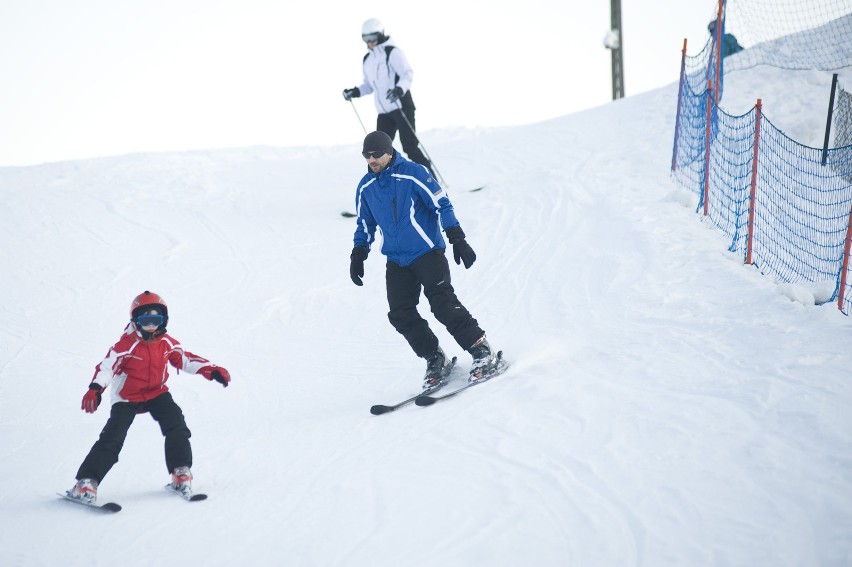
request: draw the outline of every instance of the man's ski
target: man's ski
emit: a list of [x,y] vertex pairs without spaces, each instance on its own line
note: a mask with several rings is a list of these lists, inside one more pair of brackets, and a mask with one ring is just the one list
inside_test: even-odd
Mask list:
[[503,357],[503,351],[497,352],[497,361],[493,370],[488,374],[482,378],[468,383],[457,389],[439,396],[433,396],[429,393],[425,393],[415,398],[415,405],[423,407],[429,406],[439,401],[447,399],[456,395],[472,387],[486,382],[504,373],[508,366],[508,364]]
[[105,503],[106,504],[89,503],[79,499],[71,497],[63,493],[57,493],[62,499],[99,511],[107,513],[115,513],[121,511],[122,507],[118,504],[113,502]]
[[[394,411],[414,401],[418,398],[424,395],[429,395],[434,393],[441,389],[447,382],[446,380],[442,380],[439,384],[427,390],[421,391],[421,392],[394,405],[373,405],[370,410],[370,413],[374,415],[379,415]],[[457,362],[457,357],[454,356],[447,367],[442,374],[444,378],[448,377]]]
[[201,493],[194,493],[190,490],[186,491],[181,491],[174,488],[171,484],[168,484],[164,487],[169,491],[180,496],[187,501],[193,502],[205,500],[208,498],[207,494]]

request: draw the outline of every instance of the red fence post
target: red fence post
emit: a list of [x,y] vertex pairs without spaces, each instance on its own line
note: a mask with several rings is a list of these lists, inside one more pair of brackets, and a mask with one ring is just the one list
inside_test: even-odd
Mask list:
[[712,81],[708,81],[706,112],[705,139],[705,163],[704,186],[704,204],[703,213],[706,217],[709,213],[709,178],[710,164],[711,142],[711,134],[712,126],[711,122],[713,101],[712,98]]
[[750,203],[748,225],[748,230],[747,251],[746,264],[753,264],[752,255],[754,231],[755,202],[759,148],[760,134],[760,129],[762,113],[762,100],[758,98],[755,108],[756,112],[755,121],[754,148],[753,157],[750,196]]
[[848,218],[843,258],[841,270],[841,279],[838,294],[838,309],[843,313],[843,305],[847,278],[847,274],[850,252],[850,245],[852,245],[852,209],[850,209],[849,220]]
[[677,155],[679,135],[679,130],[681,115],[681,111],[682,97],[685,78],[685,62],[687,46],[687,37],[683,41],[682,58],[677,107],[672,162],[671,171],[675,173],[677,166]]
[[722,17],[724,0],[719,0],[715,30],[715,81],[714,102],[718,105],[719,91],[719,86],[721,83],[721,79],[720,75],[721,69],[722,47],[722,35],[723,21]]

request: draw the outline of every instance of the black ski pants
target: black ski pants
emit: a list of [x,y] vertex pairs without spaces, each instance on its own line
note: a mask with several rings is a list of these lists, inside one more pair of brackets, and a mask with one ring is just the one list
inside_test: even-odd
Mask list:
[[192,454],[189,440],[191,433],[187,426],[182,412],[168,391],[153,399],[142,403],[119,402],[112,405],[109,418],[100,435],[81,465],[76,476],[77,480],[90,477],[100,483],[109,471],[117,462],[127,434],[137,414],[148,412],[159,425],[165,440],[165,456],[166,464],[169,474],[178,466],[192,466]]
[[444,325],[462,349],[468,350],[484,333],[476,321],[458,299],[451,284],[450,269],[443,249],[436,249],[424,255],[408,266],[404,267],[389,261],[386,270],[386,284],[389,309],[388,318],[396,330],[405,337],[417,356],[426,357],[438,348],[438,339],[418,312],[417,307],[422,290],[430,305],[432,313],[439,322]]
[[416,129],[415,120],[415,110],[411,108],[404,109],[405,115],[403,117],[403,110],[398,110],[377,116],[377,130],[385,132],[393,141],[398,130],[403,150],[411,161],[424,165],[430,172],[434,176],[430,161],[426,157],[419,147],[419,142],[416,134],[408,125],[404,119],[407,118],[412,127]]

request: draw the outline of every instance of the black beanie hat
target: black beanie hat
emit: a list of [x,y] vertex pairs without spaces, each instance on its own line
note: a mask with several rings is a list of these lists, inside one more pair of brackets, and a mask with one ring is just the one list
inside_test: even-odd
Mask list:
[[376,151],[383,151],[388,154],[393,155],[392,139],[385,133],[381,131],[374,131],[366,136],[363,143],[363,152]]

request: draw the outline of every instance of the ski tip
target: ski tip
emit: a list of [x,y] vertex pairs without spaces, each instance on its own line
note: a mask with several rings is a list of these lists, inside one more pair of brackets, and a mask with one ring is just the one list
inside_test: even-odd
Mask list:
[[428,395],[422,395],[415,399],[415,405],[422,407],[429,406],[433,404],[438,400]]
[[92,504],[89,504],[70,497],[65,493],[57,493],[58,496],[64,500],[96,510],[111,513],[115,513],[122,510],[122,506],[113,502],[106,503],[101,505],[96,503]]
[[340,213],[342,217],[349,218],[353,218],[357,216],[356,214],[347,211],[343,211]]
[[370,408],[370,413],[373,415],[380,415],[388,412],[392,410],[389,406],[383,405],[375,405]]
[[207,494],[199,493],[197,494],[193,494],[188,500],[192,502],[205,500],[209,497],[208,496]]

